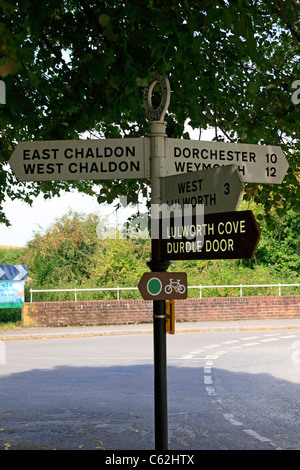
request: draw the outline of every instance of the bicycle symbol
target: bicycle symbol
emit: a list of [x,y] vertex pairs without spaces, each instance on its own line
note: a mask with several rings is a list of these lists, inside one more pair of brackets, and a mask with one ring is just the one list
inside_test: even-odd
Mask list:
[[180,283],[180,279],[176,279],[178,280],[176,281],[171,278],[169,284],[165,286],[165,293],[169,295],[170,294],[171,294],[173,290],[177,293],[182,294],[184,294],[186,290],[186,286]]

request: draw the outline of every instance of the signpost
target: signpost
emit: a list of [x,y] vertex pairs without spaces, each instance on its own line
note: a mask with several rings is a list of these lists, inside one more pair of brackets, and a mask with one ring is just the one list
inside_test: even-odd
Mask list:
[[168,176],[178,174],[197,171],[221,166],[231,164],[235,164],[240,173],[241,178],[244,182],[259,183],[280,184],[283,180],[289,165],[285,156],[281,148],[277,146],[272,146],[249,144],[198,141],[182,139],[166,139],[166,150],[165,169],[164,176]]
[[179,299],[183,299],[187,298],[187,274],[184,272],[168,273],[170,272],[153,272],[151,273],[144,273],[138,285],[138,288],[144,300],[160,300]]
[[[150,129],[150,151],[151,197],[151,203],[156,205],[161,203],[161,186],[162,168],[165,155],[166,124],[164,118],[170,99],[170,87],[169,80],[154,73],[152,80],[144,90],[144,107],[147,115],[150,121],[149,125]],[[168,422],[167,389],[167,376],[166,372],[167,364],[166,339],[166,315],[165,300],[153,300],[153,332],[154,354],[154,413],[155,435],[155,450],[168,450]],[[159,253],[152,250],[151,257],[151,261],[147,263],[152,272],[163,272],[167,271],[170,261],[163,262],[160,258]],[[154,109],[152,102],[152,92],[155,86],[160,86],[161,92],[161,102],[158,108]]]
[[[178,298],[186,298],[187,292],[186,273],[166,273],[172,259],[205,259],[252,258],[261,234],[251,211],[236,212],[243,188],[241,181],[246,182],[280,184],[288,168],[288,163],[280,147],[236,143],[208,142],[167,138],[165,117],[170,101],[170,85],[168,79],[155,73],[145,88],[143,99],[145,111],[149,120],[150,136],[145,138],[106,139],[94,140],[23,142],[18,144],[9,161],[13,171],[20,181],[97,180],[128,179],[151,179],[151,205],[159,206],[165,203],[171,205],[173,201],[182,206],[189,199],[191,205],[205,204],[204,221],[199,221],[195,215],[188,221],[180,224],[176,218],[161,233],[159,239],[152,239],[151,261],[147,263],[152,272],[143,275],[139,285],[143,297],[153,300],[154,375],[155,425],[155,450],[168,450],[168,435],[166,357],[166,301]],[[152,92],[157,85],[161,91],[161,102],[155,110],[152,103]],[[0,266],[0,278],[5,279],[6,269]],[[20,269],[14,274],[17,278],[26,274]]]
[[26,265],[0,265],[0,281],[8,280],[15,281],[20,281],[28,279],[28,266]]
[[150,144],[148,138],[129,138],[125,139],[99,139],[64,141],[49,141],[19,142],[9,161],[12,168],[19,181],[48,181],[71,180],[81,180],[142,179],[150,177],[149,161],[150,157]]
[[194,210],[197,205],[203,204],[205,214],[211,213],[231,211],[237,210],[243,191],[244,186],[239,175],[239,173],[234,165],[230,165],[206,170],[180,174],[163,178],[162,181],[162,201],[170,206],[178,203],[182,208],[186,205],[191,205]]

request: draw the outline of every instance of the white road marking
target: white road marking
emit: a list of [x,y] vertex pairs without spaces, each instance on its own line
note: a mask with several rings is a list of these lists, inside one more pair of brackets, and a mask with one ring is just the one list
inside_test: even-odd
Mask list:
[[243,431],[254,438],[260,441],[261,442],[271,442],[269,438],[260,435],[260,434],[253,430],[249,429],[244,429]]
[[211,376],[205,375],[204,378],[204,383],[207,384],[211,384],[213,383],[212,380]]
[[278,338],[270,338],[266,339],[262,339],[261,342],[267,342],[278,341]]
[[253,337],[249,337],[241,338],[241,340],[246,341],[255,339],[259,339],[261,337],[257,336],[251,336]]
[[224,344],[229,345],[232,344],[241,342],[238,340],[231,340],[229,341],[225,341],[220,344]]
[[235,419],[234,418],[232,414],[225,413],[225,414],[222,415],[226,418],[224,419],[228,420],[232,425],[238,426],[242,426],[242,423],[241,423]]
[[298,335],[288,335],[284,336],[280,336],[281,339],[286,339],[298,337]]
[[[205,388],[207,393],[212,399],[212,403],[221,403],[221,399],[213,399],[217,394],[213,385],[212,375],[212,367],[214,364],[214,360],[219,358],[223,354],[246,347],[259,345],[260,343],[277,341],[279,339],[286,339],[298,337],[300,336],[296,334],[284,335],[277,333],[270,334],[264,334],[265,340],[259,336],[245,337],[240,340],[232,340],[221,342],[224,345],[234,345],[228,351],[224,350],[216,351],[215,354],[208,355],[197,359],[206,360],[205,364],[203,368],[204,375],[203,379],[206,386]],[[276,450],[283,450],[271,442],[270,438],[261,435],[257,432],[251,429],[243,429],[244,432],[255,439],[263,443],[268,443]],[[183,356],[179,359],[193,359],[198,354],[205,351],[204,350],[211,349],[221,346],[218,344],[212,344],[210,345],[203,346],[204,349],[199,349],[195,350],[190,353]],[[235,426],[243,426],[243,424],[234,418],[233,413],[224,413],[223,415],[226,420]],[[258,338],[259,342],[252,342],[246,343],[243,341],[250,341]],[[235,344],[239,342],[239,345]]]

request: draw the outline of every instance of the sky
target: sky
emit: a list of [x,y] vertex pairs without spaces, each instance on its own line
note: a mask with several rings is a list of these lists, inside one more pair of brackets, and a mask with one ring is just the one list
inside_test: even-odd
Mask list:
[[[0,223],[0,245],[13,246],[25,246],[34,236],[36,232],[42,233],[53,223],[64,215],[70,210],[86,214],[94,213],[101,217],[106,217],[115,218],[115,214],[113,205],[103,204],[99,205],[94,197],[75,192],[62,193],[60,197],[55,197],[44,200],[42,194],[36,198],[31,206],[18,200],[6,200],[3,207],[5,213],[11,224],[10,228]],[[204,131],[200,139],[211,141],[214,136],[214,131]],[[199,140],[199,131],[193,131],[187,127],[190,133],[191,139]],[[126,218],[130,213],[122,209],[119,222],[125,222]]]
[[[26,243],[32,239],[35,232],[42,232],[50,226],[55,220],[60,218],[70,210],[76,211],[82,213],[99,213],[100,206],[93,197],[75,192],[71,193],[64,193],[59,197],[54,197],[45,201],[42,195],[36,198],[32,206],[17,200],[7,200],[3,207],[4,212],[11,223],[11,227],[7,227],[3,224],[0,225],[0,245],[19,246],[26,246]],[[104,215],[108,214],[111,208],[103,206],[101,211]]]

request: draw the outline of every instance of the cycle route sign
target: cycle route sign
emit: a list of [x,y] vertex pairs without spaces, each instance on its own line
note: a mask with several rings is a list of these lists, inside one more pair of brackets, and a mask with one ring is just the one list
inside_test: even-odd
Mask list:
[[159,300],[182,299],[187,299],[187,273],[183,272],[152,272],[143,274],[139,283],[138,288],[144,300]]

